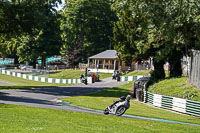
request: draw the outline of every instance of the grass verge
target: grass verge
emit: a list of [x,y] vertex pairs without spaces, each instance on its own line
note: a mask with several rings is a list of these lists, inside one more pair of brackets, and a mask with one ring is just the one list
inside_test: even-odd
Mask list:
[[[48,76],[50,78],[67,79],[79,79],[81,74],[84,74],[85,76],[85,71],[78,70],[66,69],[68,70],[64,70],[50,73]],[[107,78],[112,76],[112,74],[108,73],[99,73],[100,77],[100,79],[102,79]]]
[[[107,89],[102,91],[90,94],[85,96],[73,97],[63,99],[63,100],[71,103],[72,104],[85,107],[96,109],[103,110],[114,101],[115,101],[121,96],[127,95],[132,87],[133,86],[133,82],[131,82],[128,84],[122,85],[118,87],[115,87],[111,89]],[[131,100],[130,104],[131,104],[130,110],[129,108],[126,113],[126,114],[155,118],[170,120],[185,122],[191,123],[200,124],[200,118],[193,117],[185,115],[179,114],[169,111],[153,107],[150,106],[136,101]]]
[[61,86],[65,86],[69,84],[62,84],[48,83],[36,81],[29,80],[21,78],[11,76],[3,74],[0,74],[0,81],[11,83],[15,84],[17,85],[2,85],[1,84],[0,89],[28,89],[35,88],[48,87]]
[[27,107],[23,106],[9,105],[0,104],[0,111],[1,109],[0,118],[0,131],[4,133],[30,133],[34,132],[41,133],[95,133],[106,133],[110,132],[115,133],[123,133],[121,132],[131,133],[135,132],[136,133],[140,132],[145,133],[158,133],[163,132],[178,133],[176,132],[185,133],[194,133],[199,131],[200,127],[195,127],[184,125],[177,124],[161,123],[152,121],[148,121],[132,119],[125,119],[120,117],[112,116],[107,116],[91,114],[79,113],[72,112],[61,110],[56,110],[37,108]]
[[135,71],[137,70],[133,71],[127,74],[123,75],[124,76],[131,76],[144,75],[150,75],[150,72],[152,71],[142,70]]
[[177,97],[191,100],[195,101],[199,101],[200,103],[200,90],[196,88],[191,84],[189,83],[188,78],[189,77],[182,77],[178,78],[166,79],[154,84],[149,87],[149,91],[153,93],[164,95],[175,97]]

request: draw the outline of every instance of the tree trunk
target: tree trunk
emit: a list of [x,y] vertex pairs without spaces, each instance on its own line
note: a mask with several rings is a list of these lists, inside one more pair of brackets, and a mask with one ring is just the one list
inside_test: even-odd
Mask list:
[[30,62],[30,66],[31,64],[35,70],[36,68],[37,60],[34,60]]
[[157,62],[154,58],[153,65],[154,63],[154,70],[151,74],[151,78],[150,82],[152,83],[157,82],[160,80],[165,78],[165,73],[163,65],[165,64],[165,61],[164,60],[158,61]]
[[170,69],[170,77],[178,77],[182,76],[182,70],[181,63],[182,53],[180,51],[176,51],[174,50],[172,55],[169,59]]
[[41,67],[42,69],[46,69],[46,57],[44,56],[42,56],[42,62]]

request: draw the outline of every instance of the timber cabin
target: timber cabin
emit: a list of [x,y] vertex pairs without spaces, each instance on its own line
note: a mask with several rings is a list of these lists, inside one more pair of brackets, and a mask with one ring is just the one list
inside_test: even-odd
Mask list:
[[[126,66],[126,64],[124,62],[120,61],[119,57],[117,55],[117,51],[115,50],[107,50],[105,51],[104,51],[100,53],[95,55],[88,58],[88,69],[92,72],[103,72],[112,73],[116,70],[118,70],[127,71],[130,66]],[[131,68],[133,71],[134,67],[134,62],[132,62],[131,66],[132,66]]]

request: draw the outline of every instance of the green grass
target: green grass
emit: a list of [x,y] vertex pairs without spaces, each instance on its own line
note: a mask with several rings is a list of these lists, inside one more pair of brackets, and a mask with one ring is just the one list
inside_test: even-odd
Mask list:
[[[133,83],[134,82],[130,82],[129,84],[124,85],[110,89],[108,89],[95,93],[84,96],[74,97],[66,98],[62,100],[72,103],[70,104],[86,107],[96,109],[103,110],[114,101],[117,100],[118,100],[119,97],[129,94],[130,90],[131,87],[132,89]],[[132,115],[148,117],[153,118],[157,118],[162,119],[179,121],[191,123],[196,123],[200,124],[200,119],[198,118],[193,117],[185,115],[179,114],[165,110],[149,106],[149,105],[135,101],[131,100],[131,105],[130,109],[127,110],[126,114],[130,114]]]
[[59,84],[51,83],[47,83],[36,81],[29,80],[21,78],[11,76],[3,74],[0,74],[0,81],[8,82],[9,83],[13,83],[17,85],[2,85],[1,84],[0,89],[26,89],[37,88],[46,87],[61,86],[65,86],[69,84]]
[[47,76],[50,78],[67,79],[79,79],[81,74],[83,73],[84,75],[85,72],[80,70],[66,69],[68,70],[56,71],[52,72]]
[[119,117],[113,116],[109,116],[90,114],[72,112],[61,110],[56,110],[37,108],[27,107],[23,106],[9,105],[0,104],[0,111],[1,109],[0,118],[0,131],[3,133],[61,133],[134,133],[161,133],[159,132],[166,133],[178,133],[176,132],[183,133],[196,133],[200,131],[200,127],[194,127],[185,125],[177,124],[161,123],[152,121],[148,121],[132,119],[127,119]]
[[177,97],[191,100],[196,101],[200,101],[200,90],[194,87],[193,85],[189,83],[188,78],[189,77],[180,77],[182,78],[178,78],[166,79],[154,84],[149,87],[149,91],[153,93],[164,95],[175,97]]
[[152,71],[143,70],[139,70],[137,71],[133,71],[127,74],[123,75],[124,76],[131,76],[144,75],[150,75],[150,72]]
[[[151,71],[147,70],[140,70],[136,71],[137,70],[133,71],[127,74],[122,75],[125,76],[131,76],[144,75],[150,75],[151,73]],[[169,71],[165,71],[166,78],[167,77],[169,77]]]
[[[47,76],[50,78],[54,78],[63,79],[79,79],[81,74],[85,75],[85,71],[78,70],[66,69],[68,70],[64,70],[51,73]],[[113,75],[109,73],[99,73],[100,77],[100,79],[104,79],[105,78],[110,77]],[[43,76],[42,74],[41,76]]]
[[100,80],[110,77],[112,77],[112,73],[98,73],[100,76]]

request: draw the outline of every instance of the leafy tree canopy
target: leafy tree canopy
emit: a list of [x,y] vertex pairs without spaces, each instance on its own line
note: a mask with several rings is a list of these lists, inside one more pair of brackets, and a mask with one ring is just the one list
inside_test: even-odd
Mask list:
[[[141,0],[118,0],[113,4],[113,8],[117,13],[118,18],[119,16],[119,21],[115,23],[114,30],[114,35],[113,39],[115,43],[115,49],[121,52],[122,59],[127,60],[133,60],[144,59],[148,57],[153,57],[155,64],[161,64],[168,60],[173,67],[178,66],[179,68],[175,69],[174,70],[175,71],[180,70],[180,62],[181,57],[188,52],[188,49],[193,48],[199,48],[199,36],[200,20],[199,22],[200,7],[199,9],[200,1],[198,0],[193,1],[183,0],[164,1],[162,0],[153,0],[149,1],[145,0],[141,1]],[[181,74],[180,72],[173,74],[176,76]],[[172,68],[170,72],[173,72]],[[163,62],[161,63],[156,63],[157,62]]]
[[[74,65],[81,61],[82,62],[86,61],[87,57],[95,54],[107,49],[109,49],[111,43],[109,37],[112,37],[113,23],[116,19],[115,13],[111,10],[111,4],[109,1],[105,0],[67,0],[66,3],[65,9],[62,15],[66,18],[62,21],[61,27],[63,31],[62,38],[65,43],[63,47],[63,52],[65,56],[68,52],[68,58],[71,52],[77,54],[75,55],[71,55],[72,59],[76,57],[80,57],[78,61],[74,61]],[[70,61],[67,62],[73,62],[72,60]]]
[[35,61],[38,57],[44,58],[54,55],[59,52],[61,42],[60,44],[59,20],[58,22],[59,16],[54,8],[58,2],[62,2],[59,0],[19,0],[5,1],[1,0],[0,3],[0,31],[1,35],[0,36],[1,40],[0,45],[4,48],[0,51],[2,56],[6,56],[11,53],[16,53],[19,57],[19,61]]

